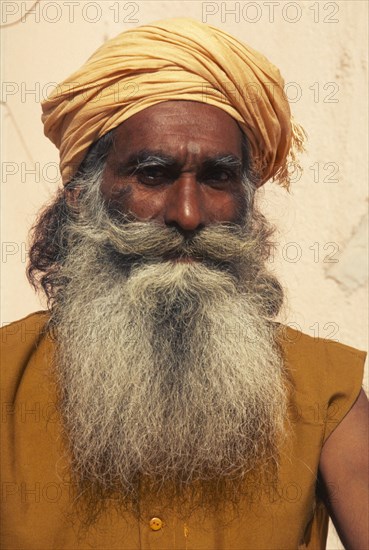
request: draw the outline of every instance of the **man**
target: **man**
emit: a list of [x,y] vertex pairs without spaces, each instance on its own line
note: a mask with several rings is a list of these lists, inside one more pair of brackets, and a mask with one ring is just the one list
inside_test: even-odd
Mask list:
[[[191,20],[174,19],[127,31],[102,46],[79,71],[66,80],[43,105],[45,132],[59,148],[64,189],[40,217],[34,229],[28,274],[33,285],[42,287],[49,300],[49,312],[36,313],[3,331],[5,383],[4,512],[3,544],[7,548],[183,548],[190,549],[321,548],[325,546],[328,509],[347,548],[368,548],[367,497],[367,400],[361,388],[364,353],[340,344],[307,337],[274,321],[284,300],[281,284],[264,266],[272,250],[272,229],[256,207],[257,189],[271,177],[288,187],[289,168],[303,144],[304,132],[291,118],[279,72],[264,57],[223,32]],[[31,400],[40,406],[38,422],[26,423],[21,413]]]

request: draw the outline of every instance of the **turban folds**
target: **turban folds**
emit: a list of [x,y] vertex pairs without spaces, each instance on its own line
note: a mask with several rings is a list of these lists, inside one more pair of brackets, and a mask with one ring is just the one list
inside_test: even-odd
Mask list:
[[60,168],[64,185],[68,183],[76,173],[90,146],[105,134],[135,114],[155,104],[172,100],[190,100],[209,104],[224,110],[238,122],[247,137],[250,149],[251,167],[261,185],[271,178],[288,187],[291,169],[295,164],[296,152],[303,150],[304,132],[292,119],[288,102],[283,91],[284,82],[278,69],[263,56],[224,31],[189,18],[174,18],[131,29],[104,43],[80,69],[59,85],[42,104],[44,133],[60,150]]

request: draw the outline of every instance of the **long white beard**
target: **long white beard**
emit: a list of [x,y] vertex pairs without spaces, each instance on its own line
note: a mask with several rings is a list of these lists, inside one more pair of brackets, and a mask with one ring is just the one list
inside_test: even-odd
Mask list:
[[[58,346],[56,366],[61,394],[61,409],[72,458],[72,469],[79,486],[89,486],[102,497],[118,493],[125,502],[137,502],[140,488],[157,499],[161,492],[172,486],[174,495],[183,495],[190,486],[200,487],[201,503],[208,488],[244,479],[247,474],[266,470],[278,461],[278,445],[284,433],[287,393],[282,357],[275,340],[273,325],[261,312],[267,288],[273,300],[273,285],[265,285],[264,290],[253,288],[250,279],[248,286],[231,272],[210,264],[164,260],[131,261],[129,269],[119,254],[131,245],[132,229],[138,241],[147,243],[149,231],[156,238],[157,228],[138,223],[118,226],[102,245],[103,228],[99,227],[99,218],[86,227],[70,230],[77,237],[61,273],[67,282],[59,294],[54,313]],[[111,250],[107,250],[105,244],[115,242]],[[214,229],[214,244],[219,237]]]

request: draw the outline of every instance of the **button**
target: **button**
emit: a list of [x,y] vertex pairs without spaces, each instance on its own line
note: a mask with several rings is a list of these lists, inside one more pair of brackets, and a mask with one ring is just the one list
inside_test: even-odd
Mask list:
[[163,522],[160,518],[154,517],[150,520],[149,524],[150,528],[154,531],[156,531],[160,530],[163,526]]

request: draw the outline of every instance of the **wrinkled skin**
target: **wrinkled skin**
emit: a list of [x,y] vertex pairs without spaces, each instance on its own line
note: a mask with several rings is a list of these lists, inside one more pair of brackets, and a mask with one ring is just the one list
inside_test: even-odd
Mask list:
[[[169,226],[175,226],[187,235],[213,222],[238,222],[242,213],[242,133],[235,120],[222,110],[206,104],[184,101],[169,101],[151,107],[131,117],[115,130],[114,146],[108,155],[101,192],[115,208],[122,212],[130,211],[138,220],[154,220]],[[137,156],[147,157],[147,153],[171,157],[166,167],[151,166],[137,170]],[[220,156],[233,156],[235,165],[230,172],[215,164],[215,160]]]

